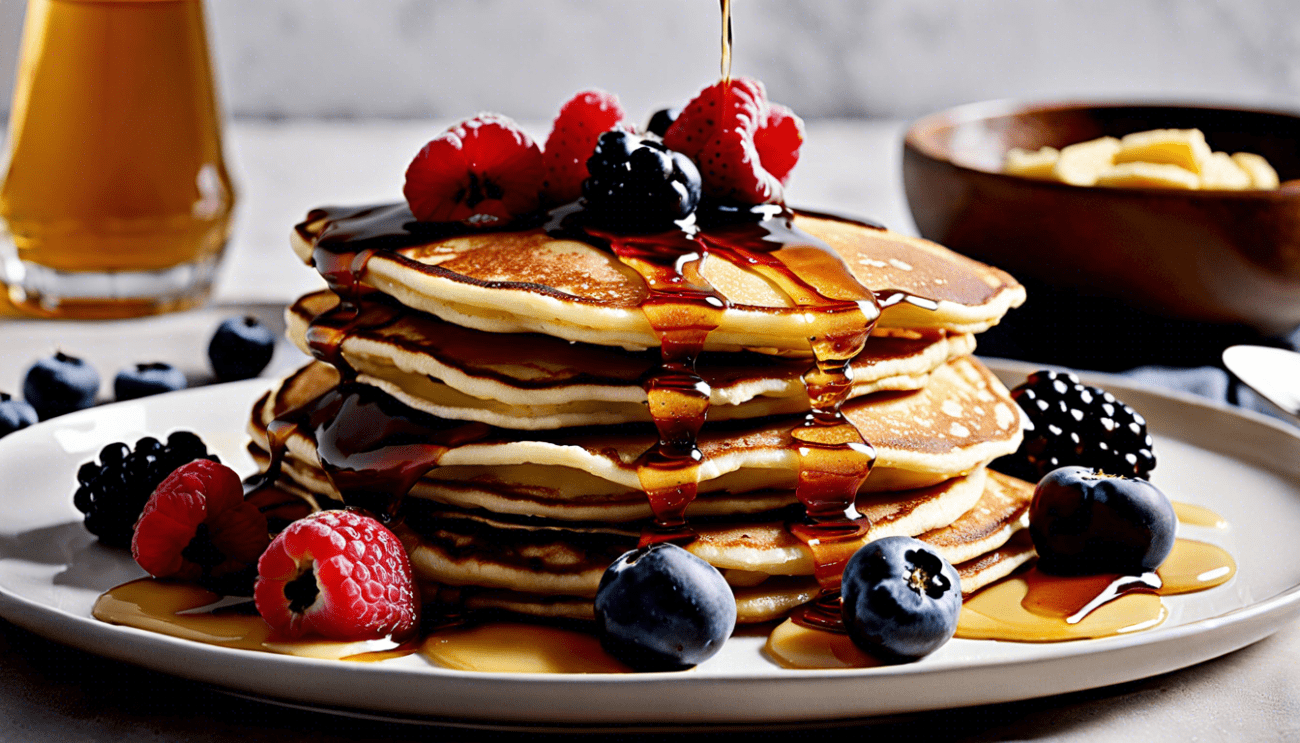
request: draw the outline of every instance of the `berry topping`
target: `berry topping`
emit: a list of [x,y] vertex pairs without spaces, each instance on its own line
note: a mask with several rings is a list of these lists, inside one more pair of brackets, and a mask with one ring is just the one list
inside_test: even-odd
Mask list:
[[131,543],[133,557],[140,566],[155,577],[175,577],[187,580],[219,578],[245,570],[255,564],[269,542],[266,519],[256,505],[244,501],[242,483],[234,471],[222,464],[201,458],[181,466],[160,483],[144,506]]
[[1060,575],[1078,575],[1115,573],[1135,575],[1155,570],[1169,554],[1175,542],[1177,521],[1172,505],[1164,493],[1146,480],[1109,476],[1084,467],[1064,467],[1048,473],[1037,485],[1029,512],[1031,537],[1039,556],[1038,566],[1043,572]]
[[140,363],[118,372],[114,380],[115,397],[119,401],[130,400],[162,393],[184,389],[187,385],[185,375],[173,366],[165,363]]
[[418,623],[418,608],[410,564],[402,545],[395,535],[373,518],[349,511],[321,511],[292,523],[271,542],[258,564],[258,576],[254,597],[259,614],[279,633],[294,639],[310,633],[341,640],[369,640],[410,633]]
[[681,113],[681,108],[665,108],[654,112],[650,118],[646,126],[647,133],[653,134],[662,138],[666,133],[668,129]]
[[559,204],[574,201],[582,195],[582,183],[588,176],[587,161],[595,149],[597,138],[604,132],[614,129],[631,129],[624,121],[625,113],[615,95],[596,89],[579,92],[562,106],[545,144],[543,157],[545,165],[545,197],[550,203]]
[[685,107],[664,135],[664,142],[669,148],[689,155],[699,167],[703,181],[704,195],[715,199],[751,204],[784,202],[783,188],[797,160],[803,140],[803,123],[787,107],[768,103],[763,83],[746,78],[734,78],[706,88]]
[[931,653],[948,641],[955,633],[962,602],[960,579],[955,569],[925,543],[910,537],[895,536],[876,540],[860,549],[847,563],[842,580],[843,618],[846,631],[857,646],[882,660],[893,662],[913,661]]
[[98,373],[84,360],[58,352],[52,357],[39,360],[27,371],[23,385],[23,394],[28,403],[36,410],[40,419],[45,420],[74,411],[92,407],[101,382]]
[[602,577],[595,600],[595,614],[602,646],[613,656],[638,671],[681,670],[701,663],[716,653],[734,629],[737,613],[734,595],[723,577],[713,566],[674,544],[663,542],[625,553],[608,568]]
[[416,219],[429,222],[459,222],[479,226],[494,226],[533,211],[538,207],[544,172],[541,152],[533,141],[512,119],[496,114],[481,114],[455,125],[426,144],[416,156],[406,171],[404,194]]
[[38,416],[36,410],[29,404],[21,400],[14,399],[7,393],[0,392],[0,438],[21,429],[31,426],[38,422]]
[[687,216],[695,210],[700,198],[700,175],[694,164],[683,154],[669,150],[659,141],[620,131],[602,133],[586,166],[591,175],[582,183],[587,213],[597,223],[615,230],[631,232],[659,231],[671,227],[673,221]]
[[209,455],[206,447],[199,437],[189,431],[178,431],[169,435],[165,445],[152,437],[140,438],[133,450],[124,443],[111,443],[100,451],[98,464],[92,461],[82,464],[77,473],[79,486],[74,495],[74,506],[83,513],[86,528],[98,536],[102,543],[116,547],[127,547],[131,544],[134,526],[151,495],[160,483],[181,465],[200,459],[218,461],[216,455]]
[[269,329],[253,316],[227,318],[216,330],[208,346],[208,359],[217,378],[222,381],[249,379],[257,376],[270,362],[275,348],[275,337]]
[[1074,374],[1042,370],[1030,375],[1025,382],[1012,390],[1011,395],[1025,412],[1027,419],[1025,437],[1017,452],[994,462],[994,469],[1034,482],[1051,471],[1064,466],[1089,467],[1115,475],[1145,478],[1155,466],[1152,437],[1147,433],[1145,418],[1109,393],[1096,387],[1084,386]]

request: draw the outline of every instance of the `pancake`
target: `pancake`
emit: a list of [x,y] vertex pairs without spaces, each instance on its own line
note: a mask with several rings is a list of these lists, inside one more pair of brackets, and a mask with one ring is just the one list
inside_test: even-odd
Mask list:
[[[341,359],[357,373],[359,382],[375,385],[408,405],[445,418],[478,421],[499,427],[532,430],[651,421],[643,380],[662,363],[657,350],[632,352],[617,348],[577,344],[536,333],[497,335],[454,325],[427,314],[384,303],[360,301],[361,320],[340,345]],[[710,421],[807,412],[809,402],[802,379],[809,362],[747,352],[723,353],[705,353],[696,363],[696,372],[710,385]],[[851,364],[853,376],[851,399],[876,392],[920,389],[938,365],[974,351],[974,336],[943,331],[894,331],[880,331]],[[312,353],[306,338],[312,320],[339,305],[336,294],[319,291],[301,298],[286,310],[287,335],[304,353]]]
[[[557,616],[590,617],[590,604],[606,566],[637,543],[638,531],[595,524],[578,526],[501,520],[481,514],[416,511],[400,530],[419,580],[436,590],[466,586],[470,606]],[[1033,556],[1032,546],[1021,536],[1032,489],[1028,484],[994,473],[950,483],[925,493],[904,493],[876,502],[883,517],[874,521],[863,542],[896,534],[916,535],[959,568],[964,593],[970,593],[1005,575]],[[782,522],[756,521],[740,524],[697,523],[698,538],[686,548],[722,570],[735,591],[743,621],[775,619],[818,595],[810,551],[786,531]],[[953,507],[973,489],[979,501],[945,526],[924,530],[925,518],[916,518],[919,509],[897,505],[941,501],[953,497]]]
[[[409,306],[462,326],[497,333],[537,332],[572,341],[644,350],[661,344],[642,306],[649,294],[646,279],[612,252],[539,226],[532,229],[449,235],[430,225],[415,222],[405,204],[355,208],[314,209],[292,234],[293,249],[302,259],[328,274],[338,270],[349,275],[344,283],[360,282]],[[929,242],[861,223],[802,213],[787,223],[783,217],[745,226],[750,243],[770,252],[779,238],[791,259],[829,246],[860,285],[874,291],[896,291],[933,301],[927,310],[904,301],[882,309],[877,327],[977,332],[988,328],[1024,299],[1024,290],[1011,276]],[[838,301],[859,301],[863,296],[843,296],[839,286],[819,287],[821,276],[784,277],[761,269],[715,245],[703,254],[703,245],[687,240],[678,255],[704,255],[681,269],[723,300],[718,326],[704,338],[705,350],[759,350],[807,355],[809,351],[809,294],[821,293]],[[741,229],[702,229],[701,234],[729,240]]]
[[[923,390],[904,393],[877,393],[848,402],[842,412],[875,448],[877,460],[862,489],[877,492],[926,487],[975,470],[997,457],[1015,451],[1021,439],[1020,411],[998,379],[971,357],[963,357],[938,367]],[[449,421],[411,409],[366,384],[347,387],[346,395],[374,400],[401,415],[431,440],[455,430],[473,431],[473,441],[454,446],[439,456],[439,466],[423,478],[468,482],[509,493],[529,492],[544,499],[564,499],[563,476],[575,471],[591,476],[588,486],[603,481],[609,486],[586,493],[593,496],[641,491],[636,460],[659,440],[652,426],[587,427],[541,432],[521,432],[468,423],[456,430]],[[699,491],[793,490],[800,462],[790,431],[801,422],[796,416],[744,423],[706,424],[697,441],[704,458],[699,468]],[[334,369],[316,361],[286,379],[279,388],[264,396],[255,407],[250,429],[256,446],[270,450],[266,429],[270,422],[334,390],[340,378]],[[320,470],[316,441],[304,426],[296,426],[285,441],[290,457]],[[374,421],[340,420],[344,428],[363,429],[375,425]]]

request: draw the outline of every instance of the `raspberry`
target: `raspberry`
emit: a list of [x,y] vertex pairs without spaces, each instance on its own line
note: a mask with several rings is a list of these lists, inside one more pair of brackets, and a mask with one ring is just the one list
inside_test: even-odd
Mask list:
[[1010,393],[1026,414],[1027,422],[1024,440],[1016,453],[995,460],[992,467],[1034,483],[1057,467],[1078,466],[1094,469],[1111,476],[1146,478],[1157,462],[1152,451],[1153,442],[1142,416],[1108,392],[1082,384],[1074,374],[1043,370],[1030,375],[1025,383],[1014,388]]
[[77,473],[79,486],[74,495],[74,506],[84,514],[85,527],[105,545],[125,548],[131,545],[134,526],[155,488],[178,467],[197,459],[220,460],[214,455],[209,455],[206,446],[199,437],[189,431],[179,431],[169,434],[166,445],[151,436],[137,440],[134,450],[123,443],[111,443],[101,450],[98,464],[92,461],[82,464]]
[[587,161],[594,151],[598,137],[604,132],[614,129],[632,130],[625,120],[625,113],[615,95],[596,89],[579,92],[561,108],[545,144],[543,157],[546,171],[544,190],[547,200],[554,204],[568,203],[582,196],[582,181],[588,177]]
[[701,194],[700,176],[694,164],[683,154],[670,151],[656,138],[646,138],[620,131],[609,131],[600,135],[594,152],[586,164],[591,176],[582,183],[587,212],[596,222],[611,229],[630,232],[649,232],[671,228],[674,220],[685,218],[695,210]]
[[241,483],[237,474],[224,465],[206,460],[197,460],[177,468],[159,485],[146,504],[137,524],[132,542],[133,557],[140,566],[155,577],[173,577],[189,580],[214,579],[240,572],[255,563],[269,542],[266,520],[255,504],[245,502]]
[[803,123],[788,108],[768,103],[763,83],[747,78],[736,78],[706,88],[684,108],[665,134],[664,141],[669,148],[686,154],[694,160],[701,171],[704,195],[715,199],[752,204],[784,202],[783,188],[798,158],[803,139]]
[[339,640],[367,640],[411,633],[418,623],[418,611],[411,568],[403,547],[395,535],[373,518],[349,511],[321,511],[294,522],[273,540],[258,563],[258,576],[254,596],[259,614],[279,633],[291,639],[312,633]]
[[512,119],[496,114],[481,114],[453,126],[424,146],[407,168],[404,194],[416,219],[429,222],[461,222],[477,226],[493,226],[537,210],[544,171],[540,149]]

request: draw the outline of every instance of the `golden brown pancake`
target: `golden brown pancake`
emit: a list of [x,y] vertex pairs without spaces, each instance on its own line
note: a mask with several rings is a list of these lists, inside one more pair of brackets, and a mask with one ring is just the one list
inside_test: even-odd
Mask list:
[[[317,243],[345,253],[369,245],[384,247],[359,265],[358,280],[409,306],[462,326],[498,333],[538,332],[573,341],[638,349],[657,347],[660,342],[641,306],[648,292],[644,278],[612,253],[576,240],[554,237],[542,228],[442,237],[430,232],[425,238],[404,204],[387,206],[314,210],[291,236],[295,253],[310,264]],[[800,214],[793,225],[807,233],[809,246],[819,241],[831,246],[861,285],[871,290],[906,292],[935,302],[933,310],[901,302],[884,308],[877,326],[884,328],[941,329],[956,333],[979,332],[995,324],[1008,309],[1024,301],[1024,289],[1007,274],[920,239],[850,221]],[[808,313],[785,287],[753,270],[710,253],[700,261],[697,274],[729,302],[716,329],[707,335],[706,350],[760,350],[808,355]]]
[[[651,421],[642,380],[661,363],[658,350],[633,352],[613,347],[570,343],[545,334],[493,334],[454,325],[431,315],[387,304],[359,301],[362,320],[341,344],[342,359],[357,372],[359,381],[377,386],[410,406],[442,417],[478,421],[501,427],[532,430]],[[696,362],[696,370],[710,386],[710,421],[807,412],[809,402],[802,380],[809,361],[746,352],[724,353],[706,353]],[[877,392],[921,389],[933,368],[974,351],[974,336],[943,331],[893,331],[879,332],[852,363],[853,383],[851,398]],[[286,311],[287,335],[303,352],[312,353],[306,338],[311,321],[339,304],[332,292],[317,292],[301,298]]]

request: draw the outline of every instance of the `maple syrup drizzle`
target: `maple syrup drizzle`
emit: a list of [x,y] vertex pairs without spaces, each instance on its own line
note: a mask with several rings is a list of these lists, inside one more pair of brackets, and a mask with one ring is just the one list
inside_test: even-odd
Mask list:
[[732,30],[730,0],[720,0],[720,6],[722,21],[721,44],[721,80],[727,84],[731,78],[731,64],[733,37]]

